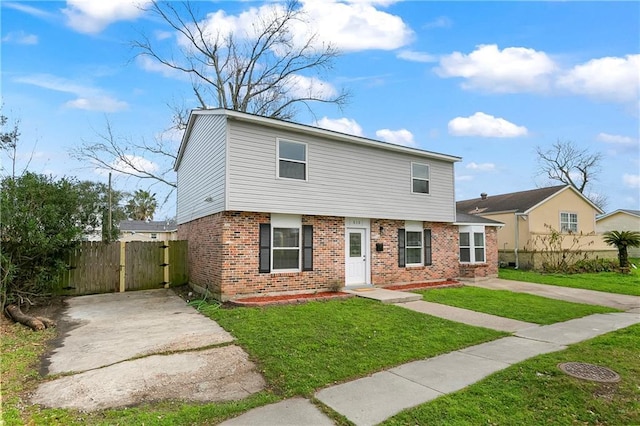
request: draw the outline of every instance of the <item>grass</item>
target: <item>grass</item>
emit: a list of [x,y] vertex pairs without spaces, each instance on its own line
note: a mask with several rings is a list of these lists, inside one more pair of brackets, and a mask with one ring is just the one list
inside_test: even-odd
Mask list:
[[[563,425],[589,424],[640,425],[640,361],[638,347],[640,340],[640,325],[636,325],[571,346],[568,350],[539,356],[507,368],[459,392],[447,395],[413,409],[407,410],[386,421],[383,425],[481,425],[540,425],[544,424]],[[611,368],[622,377],[618,384],[605,384],[577,379],[563,374],[556,365],[563,362],[585,362]]]
[[325,302],[313,302],[297,305],[280,306],[267,308],[219,309],[202,309],[203,314],[208,315],[233,335],[254,360],[258,360],[261,371],[275,393],[288,397],[295,395],[310,396],[316,390],[327,385],[352,379],[413,360],[430,357],[503,336],[505,333],[474,327],[429,316],[398,307],[360,298],[353,298],[348,300]]
[[25,395],[34,389],[41,380],[37,372],[38,359],[45,350],[47,340],[54,336],[55,331],[33,332],[20,325],[7,325],[0,336],[2,379],[2,419],[6,425],[38,424],[57,425],[124,425],[133,424],[156,425],[175,424],[192,425],[217,423],[253,408],[275,402],[285,397],[297,395],[311,396],[316,389],[332,383],[350,379],[415,359],[428,357],[503,336],[502,333],[443,320],[376,302],[356,298],[343,301],[311,302],[306,304],[263,308],[217,309],[217,305],[201,305],[202,310],[234,334],[260,367],[271,388],[240,401],[224,403],[196,404],[173,402],[147,404],[132,408],[107,410],[94,413],[84,413],[74,410],[48,409],[30,405]]
[[490,290],[476,287],[466,286],[464,287],[450,288],[415,291],[422,295],[424,300],[467,309],[508,318],[544,325],[560,322],[597,313],[620,312],[615,309],[605,307],[575,303],[551,299],[538,296],[501,290]]
[[608,292],[629,295],[640,296],[640,258],[630,259],[639,268],[635,269],[631,268],[630,274],[622,274],[614,272],[589,273],[575,274],[546,274],[532,271],[528,271],[509,269],[504,268],[499,270],[499,277],[504,279],[537,283],[568,287]]

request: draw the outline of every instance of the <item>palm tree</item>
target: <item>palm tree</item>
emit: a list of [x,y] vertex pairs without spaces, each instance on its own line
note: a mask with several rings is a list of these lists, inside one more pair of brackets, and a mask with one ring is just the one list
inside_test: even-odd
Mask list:
[[609,245],[614,246],[618,249],[618,257],[621,269],[628,268],[628,254],[627,247],[640,247],[640,232],[632,231],[608,231],[603,234],[603,241]]
[[143,190],[136,190],[133,195],[129,200],[125,208],[129,219],[146,221],[152,219],[157,207],[157,202],[155,198],[155,195]]

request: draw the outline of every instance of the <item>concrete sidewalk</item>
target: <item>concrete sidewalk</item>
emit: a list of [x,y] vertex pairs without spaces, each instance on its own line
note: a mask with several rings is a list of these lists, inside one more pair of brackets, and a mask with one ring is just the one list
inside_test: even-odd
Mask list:
[[492,278],[492,279],[477,281],[464,281],[465,285],[485,288],[495,290],[504,290],[532,294],[544,297],[572,302],[582,303],[609,307],[626,311],[640,309],[640,296],[635,296],[619,294],[575,288],[525,282]]
[[[317,399],[357,425],[375,425],[404,410],[432,400],[442,395],[460,390],[498,371],[535,356],[565,349],[567,345],[590,339],[640,322],[640,313],[622,313],[598,314],[546,326],[535,327],[520,331],[516,335],[470,347],[432,358],[409,363],[359,379],[323,389],[314,394]],[[309,401],[297,398],[252,410],[236,418],[221,424],[225,425],[289,425],[332,424],[331,420]]]
[[[585,290],[495,279],[467,284],[486,288],[528,293],[561,300],[606,306],[628,311],[623,313],[598,314],[545,326],[518,321],[454,307],[417,300],[406,293],[377,289],[353,293],[427,314],[472,325],[516,333],[515,335],[449,353],[432,358],[409,363],[356,380],[325,388],[315,393],[315,398],[357,425],[375,425],[405,409],[427,402],[445,394],[457,391],[511,365],[539,355],[565,349],[569,345],[593,338],[640,322],[640,297],[621,295]],[[227,425],[273,425],[332,424],[331,420],[309,401],[298,398],[255,409],[222,424]]]

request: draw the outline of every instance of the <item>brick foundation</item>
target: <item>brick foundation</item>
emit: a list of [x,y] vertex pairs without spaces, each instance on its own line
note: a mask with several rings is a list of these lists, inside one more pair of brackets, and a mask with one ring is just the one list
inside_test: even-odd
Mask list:
[[[218,299],[223,301],[268,294],[273,295],[336,290],[344,286],[345,276],[345,219],[340,217],[312,216],[302,216],[302,225],[313,225],[313,271],[286,273],[259,273],[259,223],[270,223],[270,215],[266,213],[238,212],[222,212],[183,224],[178,226],[178,238],[189,240],[189,276],[192,284],[206,289]],[[424,227],[432,230],[432,266],[398,267],[397,229],[404,228],[404,221],[370,219],[371,231],[371,278],[374,285],[402,284],[455,278],[459,275],[458,252],[458,227],[451,224],[425,222]],[[376,251],[376,243],[383,243],[383,251]],[[497,249],[495,262],[497,274]]]

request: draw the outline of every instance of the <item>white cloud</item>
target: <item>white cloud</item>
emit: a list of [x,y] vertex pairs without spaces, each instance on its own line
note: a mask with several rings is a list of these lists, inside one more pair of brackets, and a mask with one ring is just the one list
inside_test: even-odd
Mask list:
[[67,25],[80,33],[95,34],[100,32],[109,25],[114,22],[121,20],[134,20],[142,14],[145,6],[152,2],[149,0],[67,0],[67,7],[61,10],[67,16]]
[[[133,155],[125,155],[123,159],[118,158],[111,163],[110,166],[116,175],[139,174],[136,170],[143,170],[150,173],[158,170],[158,165],[155,163],[142,157]],[[103,168],[97,167],[94,172],[102,176],[108,175],[109,171]]]
[[464,181],[471,181],[474,179],[473,176],[469,175],[460,175],[456,174],[455,179],[457,181],[463,182]]
[[598,141],[607,143],[611,144],[622,145],[634,145],[638,143],[638,140],[628,136],[616,135],[605,133],[600,133],[595,137]]
[[437,28],[447,28],[452,27],[453,23],[450,18],[449,18],[445,16],[441,16],[429,22],[422,26],[426,29]]
[[93,111],[108,112],[116,112],[128,109],[128,104],[123,101],[119,101],[109,96],[94,96],[90,98],[79,98],[66,102],[64,105],[70,108]]
[[55,19],[55,15],[35,7],[29,6],[24,3],[4,1],[2,3],[2,7],[5,7],[20,11],[35,17],[45,19]]
[[136,59],[137,64],[145,71],[153,72],[162,74],[165,77],[180,80],[186,81],[190,81],[190,78],[188,74],[184,72],[163,64],[155,60],[148,56],[144,55],[139,55]]
[[[291,28],[294,43],[301,47],[312,33],[316,33],[318,45],[329,42],[341,51],[357,51],[370,49],[391,50],[399,48],[407,44],[413,39],[414,33],[400,17],[377,9],[375,4],[386,5],[390,2],[378,2],[362,1],[345,3],[336,1],[313,1],[307,0],[302,2],[302,10],[308,22],[294,21]],[[232,32],[237,39],[252,39],[256,37],[253,25],[261,20],[269,20],[269,16],[276,10],[282,10],[283,4],[272,3],[257,7],[252,7],[236,15],[229,15],[223,10],[210,13],[200,24],[211,39],[215,39],[217,35],[225,35]],[[185,40],[179,38],[180,42],[186,46]]]
[[529,92],[538,92],[548,89],[551,75],[556,71],[557,67],[553,61],[546,53],[523,47],[511,47],[500,50],[496,44],[491,45],[478,45],[476,50],[467,55],[459,52],[455,52],[440,59],[440,65],[435,70],[438,75],[445,78],[452,77],[460,77],[465,79],[461,86],[466,89],[477,89],[489,92],[506,93]]
[[591,60],[583,64],[577,65],[559,77],[557,84],[573,93],[613,102],[638,102],[640,86],[640,53],[623,57],[607,57]]
[[397,55],[398,59],[403,59],[408,61],[424,63],[437,62],[438,58],[436,56],[423,52],[408,50],[401,50]]
[[296,98],[304,99],[309,97],[313,97],[323,99],[329,99],[337,95],[337,91],[334,86],[329,83],[314,77],[308,77],[300,75],[291,75],[284,84],[284,85],[289,96]]
[[495,170],[495,164],[491,163],[480,163],[480,164],[473,162],[471,162],[465,166],[467,169],[481,171],[491,171]]
[[28,34],[21,30],[20,31],[10,32],[4,37],[2,38],[2,42],[9,43],[21,44],[26,45],[33,45],[38,44],[38,36],[33,34]]
[[391,143],[399,145],[411,147],[415,147],[416,145],[413,134],[409,131],[405,129],[394,130],[386,129],[381,129],[376,131],[376,136],[382,140]]
[[128,104],[124,101],[120,101],[107,94],[101,89],[94,87],[79,84],[73,81],[48,74],[35,74],[16,78],[17,82],[28,84],[47,89],[75,95],[77,98],[66,102],[65,106],[72,108],[95,111],[110,112],[115,112],[124,110],[128,108]]
[[635,189],[640,189],[640,175],[624,174],[623,177],[623,181],[624,185],[630,188]]
[[456,136],[469,136],[492,137],[505,138],[525,136],[529,133],[526,127],[516,125],[502,118],[498,118],[481,112],[477,112],[469,117],[458,117],[451,120],[448,124],[448,129],[450,134]]
[[361,127],[355,120],[346,118],[332,119],[326,118],[328,117],[324,117],[317,121],[314,125],[318,127],[343,133],[358,136],[363,136],[363,132]]

